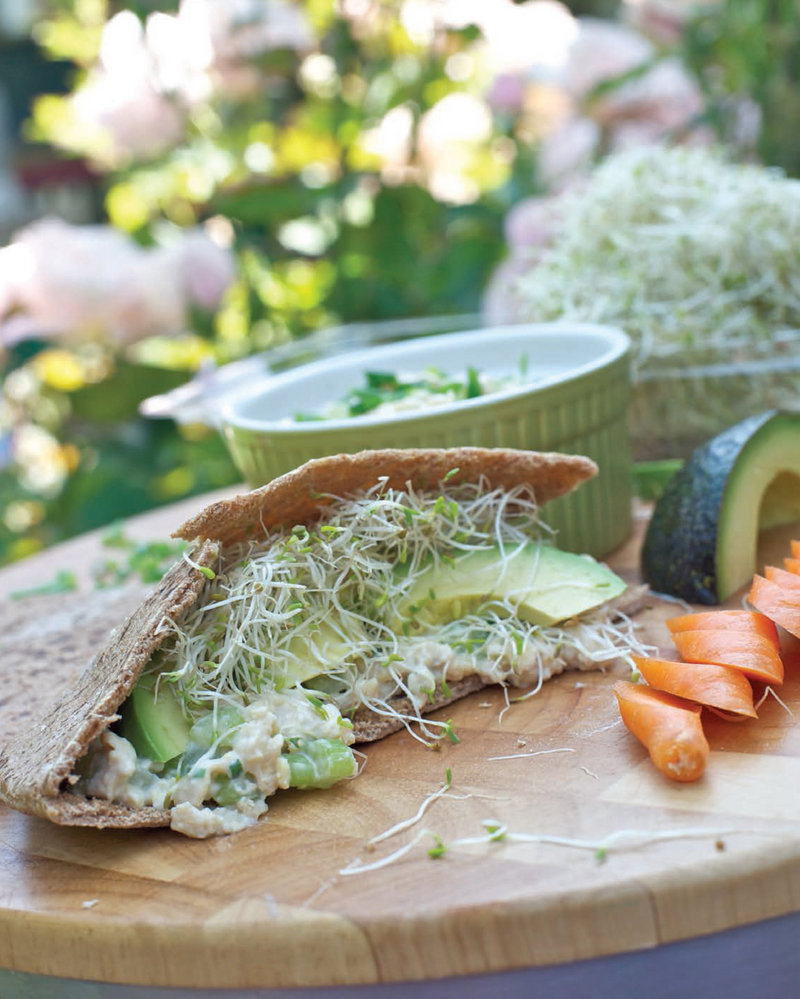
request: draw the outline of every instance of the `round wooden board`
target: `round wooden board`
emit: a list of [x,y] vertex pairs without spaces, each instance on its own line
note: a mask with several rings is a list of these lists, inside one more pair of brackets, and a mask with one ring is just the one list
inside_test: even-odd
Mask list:
[[[65,828],[0,808],[0,967],[52,976],[144,985],[237,988],[348,985],[436,978],[567,962],[656,946],[800,910],[800,735],[789,712],[800,710],[800,674],[791,668],[780,697],[766,699],[757,722],[707,724],[712,753],[706,777],[694,785],[671,785],[653,771],[644,751],[620,724],[607,675],[569,673],[549,682],[535,697],[507,705],[500,689],[486,690],[446,709],[462,741],[433,751],[403,732],[369,747],[360,778],[325,792],[285,792],[272,800],[266,822],[233,836],[195,842],[165,830],[107,831]],[[85,570],[101,549],[93,534],[0,572],[0,594],[51,577],[59,567]],[[141,539],[165,536],[199,500],[132,521],[130,531]],[[676,612],[674,605],[654,601],[641,617],[642,631],[653,644],[672,654],[664,620]],[[633,582],[644,521],[639,516],[635,537],[609,561]],[[419,821],[369,849],[369,840],[414,815],[444,781],[449,768],[453,786],[430,803]],[[48,597],[5,603],[5,614],[47,617]],[[489,843],[485,822],[507,828],[506,838]],[[778,556],[789,533],[773,533],[767,540]],[[345,874],[357,862],[375,869]],[[79,598],[90,604],[95,597],[87,588]],[[402,847],[408,851],[377,867]],[[429,849],[447,847],[437,859]]]

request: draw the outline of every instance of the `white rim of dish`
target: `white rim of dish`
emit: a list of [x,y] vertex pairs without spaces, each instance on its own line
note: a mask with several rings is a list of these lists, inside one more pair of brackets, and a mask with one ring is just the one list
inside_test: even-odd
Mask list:
[[[219,411],[222,427],[282,434],[302,434],[349,430],[361,427],[403,423],[462,411],[478,410],[507,400],[538,393],[545,388],[567,383],[617,361],[630,351],[631,341],[624,331],[616,327],[590,323],[553,322],[549,323],[525,323],[480,327],[421,338],[417,336],[390,344],[383,344],[313,361],[269,377],[267,382],[252,387],[232,400],[221,402]],[[331,365],[346,367],[359,364],[363,358],[375,356],[379,364],[380,355],[408,345],[441,344],[449,340],[489,333],[495,335],[529,332],[532,336],[567,333],[595,336],[606,344],[606,350],[594,359],[555,375],[547,376],[530,384],[499,390],[483,396],[440,405],[425,411],[413,410],[378,416],[367,413],[359,416],[307,421],[297,421],[256,418],[237,413],[239,407],[294,381],[302,381]]]

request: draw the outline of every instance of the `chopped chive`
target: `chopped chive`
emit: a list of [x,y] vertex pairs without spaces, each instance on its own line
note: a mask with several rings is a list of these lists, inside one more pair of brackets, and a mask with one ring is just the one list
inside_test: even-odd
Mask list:
[[319,717],[327,719],[327,713],[325,712],[323,702],[318,698],[312,694],[306,693],[306,698],[312,706]]
[[449,481],[453,477],[458,474],[460,470],[459,467],[454,467],[447,472],[444,476],[442,481],[444,482]]

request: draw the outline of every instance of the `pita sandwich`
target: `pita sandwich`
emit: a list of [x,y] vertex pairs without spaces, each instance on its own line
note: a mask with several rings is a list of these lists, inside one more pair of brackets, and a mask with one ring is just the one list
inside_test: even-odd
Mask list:
[[448,723],[428,715],[452,701],[493,682],[531,688],[566,668],[595,668],[625,656],[629,634],[615,626],[629,597],[623,582],[598,561],[558,551],[539,515],[540,507],[593,477],[597,467],[586,457],[498,449],[462,448],[445,450],[386,450],[316,459],[254,491],[209,506],[174,532],[193,545],[57,696],[17,725],[0,752],[0,798],[16,809],[66,824],[106,827],[167,826],[194,837],[235,831],[257,822],[271,793],[286,787],[323,788],[358,772],[352,746],[404,728],[426,742],[452,735]]

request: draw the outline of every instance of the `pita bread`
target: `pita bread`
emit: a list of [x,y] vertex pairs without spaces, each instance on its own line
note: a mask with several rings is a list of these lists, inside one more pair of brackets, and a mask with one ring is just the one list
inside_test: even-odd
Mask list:
[[[89,799],[73,791],[75,766],[95,738],[119,717],[117,712],[164,636],[158,629],[165,617],[177,620],[195,604],[206,580],[202,573],[183,560],[172,569],[53,702],[41,707],[35,718],[18,718],[14,731],[0,751],[0,798],[16,809],[64,824],[103,827],[160,826],[170,824],[169,812],[150,807],[137,809],[98,799]],[[369,488],[384,477],[389,487],[434,488],[446,475],[452,484],[485,480],[491,488],[530,485],[540,505],[570,491],[596,473],[596,464],[586,457],[499,449],[458,448],[439,450],[384,450],[316,459],[254,491],[209,506],[181,526],[174,535],[195,542],[191,558],[198,566],[215,567],[228,544],[256,537],[281,526],[313,523],[329,500],[329,494],[351,495]],[[391,720],[379,720],[362,711],[356,719],[358,741],[372,741],[399,727]],[[426,709],[431,711],[482,686],[477,678],[468,678]]]

